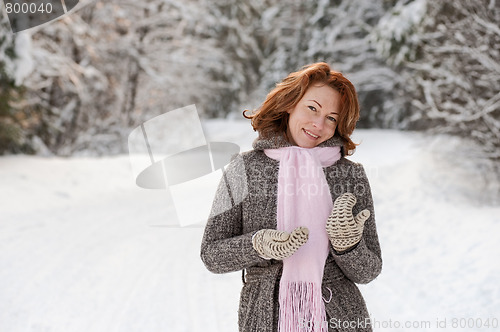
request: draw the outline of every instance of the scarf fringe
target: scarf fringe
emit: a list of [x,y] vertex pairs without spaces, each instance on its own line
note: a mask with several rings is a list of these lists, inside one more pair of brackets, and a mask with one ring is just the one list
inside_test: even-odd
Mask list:
[[296,332],[300,331],[315,332],[328,332],[328,323],[326,319],[326,314],[321,291],[321,285],[311,282],[288,282],[280,286],[279,303],[280,303],[279,320],[279,332]]

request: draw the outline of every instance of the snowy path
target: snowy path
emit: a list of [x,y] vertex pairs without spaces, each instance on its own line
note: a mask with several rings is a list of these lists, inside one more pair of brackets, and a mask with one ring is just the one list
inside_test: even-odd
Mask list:
[[[47,158],[20,156],[0,157],[0,331],[120,332],[201,331],[233,332],[237,330],[237,307],[242,274],[214,275],[205,270],[199,258],[199,246],[203,230],[199,228],[171,228],[175,211],[166,192],[140,189],[134,185],[127,156],[100,158]],[[493,331],[499,328],[454,328],[452,319],[489,319],[490,325],[500,318],[499,255],[500,207],[479,205],[481,177],[467,165],[450,167],[450,160],[432,153],[430,140],[416,134],[387,131],[359,131],[355,137],[363,142],[352,159],[364,163],[371,182],[384,261],[383,273],[374,281],[361,287],[378,331]],[[227,140],[239,144],[243,150],[249,149],[254,134],[245,122],[212,121],[207,126],[210,140]],[[405,321],[420,322],[420,327],[404,328]]]

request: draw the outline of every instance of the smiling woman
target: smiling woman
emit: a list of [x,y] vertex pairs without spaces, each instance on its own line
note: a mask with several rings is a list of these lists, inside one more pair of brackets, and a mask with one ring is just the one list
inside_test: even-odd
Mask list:
[[337,121],[340,110],[340,93],[327,85],[315,85],[308,88],[304,95],[293,109],[287,111],[289,115],[287,131],[287,136],[291,143],[298,146],[306,148],[312,148],[332,137],[335,133]]
[[[278,133],[282,133],[285,139],[295,145],[308,148],[317,146],[335,135],[343,141],[342,154],[349,154],[353,152],[356,146],[350,137],[359,118],[359,105],[356,91],[354,86],[342,73],[331,70],[328,64],[320,62],[305,67],[301,70],[290,74],[271,91],[262,105],[254,114],[248,115],[243,112],[244,117],[252,120],[252,125],[262,138],[268,138],[274,136]],[[314,138],[313,142],[301,139],[304,135],[309,135],[305,138]],[[312,112],[307,115],[307,110]],[[300,141],[295,141],[296,137]]]
[[290,74],[271,91],[262,105],[253,115],[247,116],[260,135],[253,143],[253,150],[242,153],[229,164],[216,193],[201,245],[201,258],[210,272],[221,273],[242,270],[244,284],[241,292],[239,312],[239,332],[295,332],[302,328],[308,332],[345,331],[371,331],[368,312],[364,300],[355,283],[368,283],[380,273],[382,264],[381,253],[376,230],[372,197],[368,181],[362,166],[345,158],[356,146],[350,138],[359,117],[359,107],[354,86],[341,73],[332,71],[326,63],[316,63]]

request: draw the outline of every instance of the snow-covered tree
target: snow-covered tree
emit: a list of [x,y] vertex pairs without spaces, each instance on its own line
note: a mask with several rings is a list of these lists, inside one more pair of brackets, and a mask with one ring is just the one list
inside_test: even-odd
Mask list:
[[421,0],[322,0],[310,2],[295,0],[274,1],[204,0],[148,0],[139,2],[131,0],[82,0],[75,11],[61,19],[32,30],[33,45],[30,52],[36,67],[23,83],[26,90],[21,108],[31,125],[22,131],[32,142],[41,141],[53,152],[66,155],[81,151],[104,153],[123,152],[129,130],[144,121],[169,110],[195,103],[203,115],[222,117],[233,113],[239,117],[243,109],[256,109],[275,83],[292,71],[312,62],[325,61],[346,74],[356,84],[362,108],[360,126],[417,129],[432,128],[436,131],[462,134],[477,139],[492,158],[498,158],[498,111],[499,55],[498,4],[493,0],[479,0],[448,2]]
[[374,35],[380,52],[402,76],[403,80],[397,87],[399,94],[404,97],[407,106],[400,123],[402,128],[415,129],[431,129],[432,132],[449,133],[472,138],[478,142],[482,151],[498,165],[500,160],[500,52],[500,4],[494,0],[478,0],[445,2],[439,1],[413,0],[415,1],[400,1],[381,21]]
[[36,133],[51,150],[59,154],[70,154],[76,151],[90,150],[105,153],[123,151],[129,129],[154,116],[179,107],[195,103],[203,113],[216,113],[214,109],[223,108],[219,92],[231,88],[231,80],[217,80],[213,78],[225,71],[229,76],[230,70],[225,69],[230,63],[223,51],[215,45],[219,42],[207,33],[209,27],[218,26],[215,17],[207,16],[198,2],[152,0],[140,2],[126,0],[122,1],[101,1],[85,2],[74,12],[60,20],[36,29],[33,35],[34,55],[37,66],[27,83],[30,106],[34,113],[42,114]]
[[26,132],[30,124],[22,107],[23,94],[24,90],[22,86],[23,81],[33,68],[33,64],[30,55],[30,35],[25,33],[16,35],[11,32],[8,20],[2,9],[0,12],[0,154],[7,151],[16,152],[32,152]]

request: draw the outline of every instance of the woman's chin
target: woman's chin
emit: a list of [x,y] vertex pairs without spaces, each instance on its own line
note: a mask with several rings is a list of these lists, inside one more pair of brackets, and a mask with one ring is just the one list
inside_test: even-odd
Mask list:
[[299,142],[296,144],[300,147],[305,148],[312,148],[316,147],[319,143],[316,144],[316,142]]

